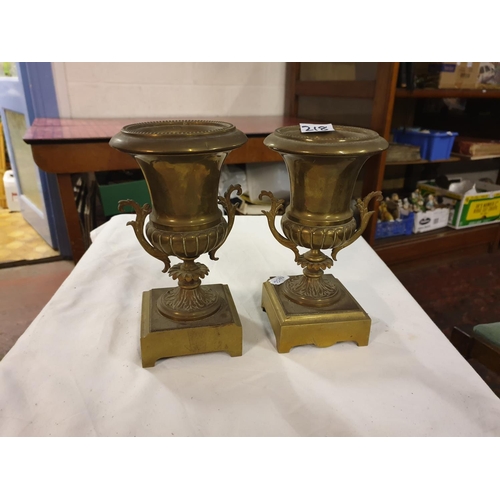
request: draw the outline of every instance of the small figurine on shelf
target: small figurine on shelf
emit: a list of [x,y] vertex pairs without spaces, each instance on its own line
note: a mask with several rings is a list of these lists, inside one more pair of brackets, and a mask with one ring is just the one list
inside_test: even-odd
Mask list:
[[382,221],[394,221],[394,217],[393,216],[389,211],[387,207],[387,203],[383,201],[382,201],[379,206],[379,219]]
[[425,205],[425,208],[428,210],[434,210],[436,207],[436,202],[435,197],[431,194],[430,193],[427,197]]
[[401,216],[407,217],[412,209],[412,208],[408,200],[408,198],[404,198],[404,201],[399,200],[400,204],[399,210]]
[[399,197],[396,193],[392,193],[391,198],[387,197],[386,198],[386,205],[389,212],[393,217],[394,220],[399,219],[400,219],[399,201]]
[[411,202],[413,211],[416,212],[423,211],[424,205],[424,199],[419,189],[415,190],[411,195]]
[[413,192],[412,191],[410,198],[411,205],[413,210],[416,211],[416,207],[418,206],[418,190]]

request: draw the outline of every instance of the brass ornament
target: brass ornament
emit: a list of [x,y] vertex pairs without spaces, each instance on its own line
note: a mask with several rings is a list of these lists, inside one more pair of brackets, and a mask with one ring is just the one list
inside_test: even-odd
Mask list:
[[[153,366],[158,358],[223,350],[234,356],[241,355],[242,345],[241,325],[227,285],[201,285],[201,281],[209,272],[208,266],[195,261],[201,254],[208,253],[211,260],[218,260],[215,254],[226,240],[233,226],[236,210],[230,200],[234,192],[241,194],[241,186],[230,186],[223,197],[218,196],[220,169],[229,152],[247,142],[246,136],[229,123],[199,120],[171,120],[159,122],[148,122],[129,125],[111,139],[110,145],[135,157],[143,172],[151,196],[152,206],[147,204],[142,207],[132,200],[119,201],[119,210],[123,212],[129,206],[136,212],[136,220],[128,222],[144,250],[164,264],[163,272],[167,272],[178,283],[177,287],[145,292],[143,299],[143,317],[141,339],[143,366]],[[180,258],[183,263],[171,265],[170,256]],[[224,218],[218,204],[226,209],[228,221]]]
[[[298,126],[280,128],[265,139],[264,143],[281,154],[289,171],[291,190],[291,201],[281,219],[282,235],[276,228],[275,219],[279,210],[283,208],[284,200],[275,198],[271,192],[261,191],[260,200],[267,196],[271,201],[271,210],[262,212],[267,218],[269,227],[276,240],[294,253],[295,262],[303,268],[303,274],[291,277],[279,285],[263,284],[263,306],[268,313],[277,339],[278,352],[289,352],[280,343],[291,347],[309,343],[319,345],[309,331],[318,328],[317,317],[322,316],[322,346],[331,345],[339,341],[356,339],[357,345],[367,345],[369,333],[369,318],[353,298],[349,303],[352,310],[349,328],[345,326],[346,319],[345,300],[348,291],[338,281],[325,274],[325,270],[331,268],[339,252],[354,242],[363,233],[373,212],[368,209],[371,199],[382,200],[381,192],[373,192],[356,202],[360,223],[358,228],[350,204],[356,180],[362,166],[369,157],[386,149],[389,144],[374,131],[353,127],[334,126],[335,132],[302,134]],[[286,335],[293,328],[293,343]],[[307,252],[300,254],[298,246],[308,248]],[[331,257],[324,254],[321,250],[331,250]]]

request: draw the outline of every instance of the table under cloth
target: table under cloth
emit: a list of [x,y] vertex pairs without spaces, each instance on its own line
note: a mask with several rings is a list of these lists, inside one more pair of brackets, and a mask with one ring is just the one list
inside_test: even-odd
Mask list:
[[138,243],[131,227],[125,227],[130,215],[118,215],[93,232],[94,242],[44,309],[0,363],[0,435],[47,436],[425,436],[500,435],[500,401],[461,356],[362,237],[340,253],[332,270],[372,318],[370,344],[363,348],[349,342],[323,348],[300,346],[283,355],[276,352],[274,334],[260,303],[262,283],[271,276],[300,274],[292,253],[273,239],[264,216],[238,216],[228,239],[218,252],[220,260],[211,262],[206,254],[198,260],[209,265],[210,273],[203,283],[228,283],[243,326],[243,356],[233,358],[223,352],[164,359],[146,370],[141,365],[139,340],[142,291],[174,285],[172,279],[161,273],[162,263],[148,255]]

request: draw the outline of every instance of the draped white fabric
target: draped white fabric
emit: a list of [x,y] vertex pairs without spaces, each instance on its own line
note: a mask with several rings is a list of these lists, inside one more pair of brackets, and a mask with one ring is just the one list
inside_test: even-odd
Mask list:
[[93,233],[95,241],[66,281],[0,364],[0,435],[53,436],[425,436],[500,435],[500,402],[362,238],[341,252],[332,270],[372,318],[371,340],[367,348],[345,343],[322,349],[311,346],[294,347],[289,354],[278,354],[270,324],[260,306],[262,282],[274,275],[299,274],[292,252],[275,242],[263,216],[237,217],[232,233],[219,252],[220,261],[211,262],[205,254],[199,259],[211,268],[205,283],[228,283],[243,325],[243,357],[232,358],[224,352],[160,360],[154,368],[141,368],[139,338],[142,290],[173,285],[171,278],[161,273],[162,263],[147,255],[136,240],[133,230],[125,225],[132,216],[120,214]]

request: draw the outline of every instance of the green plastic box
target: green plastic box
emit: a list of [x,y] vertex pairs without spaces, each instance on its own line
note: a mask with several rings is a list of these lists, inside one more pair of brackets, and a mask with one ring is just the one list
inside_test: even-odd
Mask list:
[[[98,184],[103,210],[105,216],[112,216],[119,213],[118,206],[119,201],[128,199],[132,199],[142,206],[146,203],[151,204],[151,198],[145,180],[138,180],[136,181],[124,182],[112,184]],[[131,207],[126,207],[126,212],[132,212]]]

